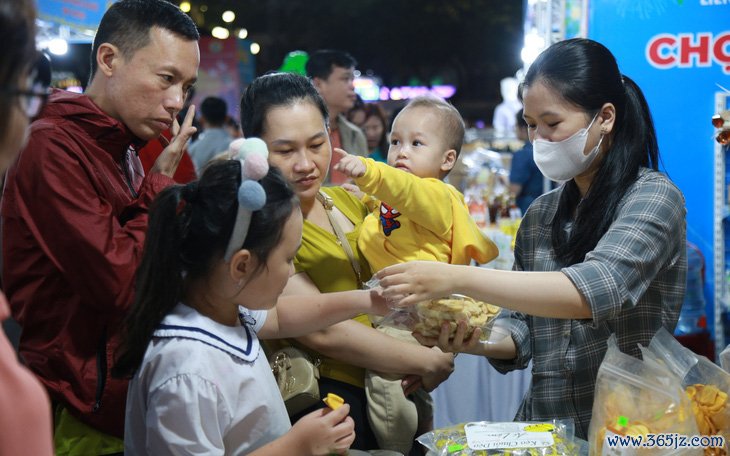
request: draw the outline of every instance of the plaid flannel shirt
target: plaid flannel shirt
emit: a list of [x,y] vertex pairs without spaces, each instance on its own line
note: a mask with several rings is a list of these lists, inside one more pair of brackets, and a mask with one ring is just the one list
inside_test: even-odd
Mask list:
[[577,436],[586,438],[591,417],[596,376],[607,348],[607,338],[615,332],[621,350],[638,358],[640,353],[637,343],[647,346],[659,327],[664,326],[671,332],[676,326],[686,287],[686,228],[684,199],[679,189],[659,172],[642,169],[638,178],[620,202],[613,224],[582,263],[562,268],[556,262],[551,243],[551,227],[563,186],[537,199],[527,212],[517,235],[514,270],[535,271],[561,271],[570,279],[586,300],[592,311],[593,319],[574,320],[534,317],[514,312],[509,314],[512,324],[512,336],[517,348],[517,357],[512,360],[489,360],[500,373],[525,368],[532,359],[532,383],[515,418],[519,420],[533,420],[571,418],[575,421]]

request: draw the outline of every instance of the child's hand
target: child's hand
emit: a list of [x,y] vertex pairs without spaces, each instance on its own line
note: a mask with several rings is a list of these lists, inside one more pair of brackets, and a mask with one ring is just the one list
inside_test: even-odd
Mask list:
[[334,148],[335,153],[341,156],[340,161],[335,165],[334,169],[352,178],[362,177],[366,171],[366,165],[356,156],[348,154],[345,150],[338,148]]
[[344,183],[340,186],[360,200],[365,196],[365,193],[361,191],[359,187],[357,185],[350,183]]
[[367,313],[372,313],[378,315],[386,315],[392,311],[391,307],[389,306],[388,302],[383,295],[383,290],[379,287],[368,290],[371,303],[371,311]]
[[306,415],[294,424],[289,432],[302,444],[303,454],[316,455],[344,454],[355,439],[354,422],[348,415],[351,408],[347,403],[335,410],[325,408],[319,409]]

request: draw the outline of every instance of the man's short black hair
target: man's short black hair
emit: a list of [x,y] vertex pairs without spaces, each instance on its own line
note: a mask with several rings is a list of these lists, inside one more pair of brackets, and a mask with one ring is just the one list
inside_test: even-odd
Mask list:
[[357,62],[350,54],[343,51],[333,50],[318,50],[311,54],[306,64],[306,69],[307,75],[311,78],[319,78],[324,80],[328,79],[334,68],[339,67],[349,69],[357,66]]
[[223,99],[216,97],[206,97],[201,104],[201,114],[209,126],[218,127],[222,127],[226,121],[227,113],[227,103]]
[[93,42],[91,57],[91,65],[90,82],[93,78],[97,68],[96,57],[100,44],[109,43],[119,48],[123,56],[127,59],[133,56],[135,52],[149,43],[150,39],[150,30],[154,27],[162,28],[190,41],[199,40],[199,34],[197,28],[191,18],[184,13],[176,6],[164,0],[121,0],[111,6],[103,16]]

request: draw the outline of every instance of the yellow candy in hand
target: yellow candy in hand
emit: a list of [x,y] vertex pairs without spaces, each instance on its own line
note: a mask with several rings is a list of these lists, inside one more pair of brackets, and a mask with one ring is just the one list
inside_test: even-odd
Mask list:
[[337,395],[332,393],[328,393],[326,398],[322,399],[324,403],[333,410],[336,410],[344,404],[344,399]]

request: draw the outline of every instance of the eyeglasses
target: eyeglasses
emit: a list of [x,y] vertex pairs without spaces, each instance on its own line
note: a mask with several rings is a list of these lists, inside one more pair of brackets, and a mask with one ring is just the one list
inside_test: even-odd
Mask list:
[[51,92],[51,88],[46,88],[44,89],[40,88],[37,90],[27,90],[29,91],[13,90],[9,91],[11,94],[19,97],[20,106],[28,118],[33,118],[37,116],[46,102]]
[[0,92],[9,95],[18,97],[20,106],[28,118],[32,118],[36,117],[46,102],[51,92],[50,86],[51,80],[51,73],[50,62],[47,56],[40,54],[33,68],[30,72],[24,89],[12,88],[14,89],[2,89]]

